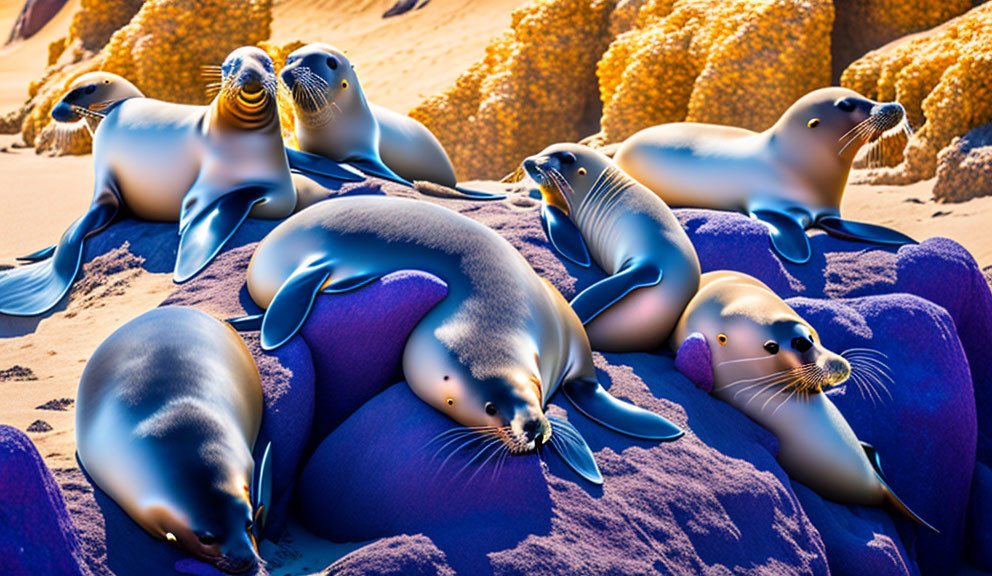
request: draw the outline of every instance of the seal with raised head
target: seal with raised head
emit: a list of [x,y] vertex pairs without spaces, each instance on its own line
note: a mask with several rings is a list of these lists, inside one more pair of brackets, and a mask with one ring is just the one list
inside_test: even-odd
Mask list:
[[672,206],[744,211],[769,226],[773,248],[786,260],[801,265],[811,258],[811,249],[804,229],[816,227],[841,238],[890,245],[916,243],[910,237],[884,227],[841,219],[840,204],[853,160],[862,145],[908,128],[903,107],[897,102],[879,103],[845,88],[825,88],[811,92],[794,103],[773,126],[761,133],[734,127],[696,123],[670,123],[647,128],[631,136],[618,147],[615,157],[617,165]]
[[402,367],[410,388],[425,402],[480,434],[496,435],[512,453],[532,452],[539,444],[548,442],[576,472],[594,483],[602,480],[589,448],[568,422],[544,415],[545,404],[560,386],[569,400],[586,415],[611,429],[640,438],[666,440],[679,438],[683,431],[658,415],[612,397],[598,384],[587,337],[578,318],[558,291],[538,276],[515,248],[493,230],[454,211],[429,203],[393,197],[364,196],[332,199],[305,209],[279,225],[260,243],[249,265],[247,284],[252,299],[265,310],[264,315],[231,321],[241,329],[253,328],[260,320],[262,348],[272,349],[286,342],[302,326],[317,295],[353,290],[397,270],[421,270],[447,282],[448,295],[419,322],[405,344]]
[[703,274],[699,291],[686,308],[672,336],[671,348],[677,350],[676,365],[695,383],[721,400],[726,401],[775,434],[779,441],[778,461],[789,475],[826,498],[847,504],[879,505],[887,501],[909,517],[933,530],[897,497],[884,479],[878,455],[870,445],[859,442],[851,427],[823,391],[851,380],[865,393],[891,380],[881,354],[867,349],[854,349],[837,354],[824,347],[815,329],[761,281],[739,272],[717,271]]
[[541,217],[544,229],[553,247],[566,258],[583,266],[590,266],[590,256],[610,276],[586,288],[572,300],[571,305],[585,326],[593,349],[608,351],[649,351],[664,346],[685,306],[698,288],[700,267],[696,253],[687,235],[668,207],[658,197],[617,168],[609,158],[588,147],[574,144],[555,144],[524,161],[523,167],[540,188],[542,199]]
[[[371,175],[407,184],[415,180],[423,180],[451,187],[456,186],[456,178],[451,162],[437,138],[422,124],[414,119],[368,102],[352,65],[344,53],[327,44],[313,43],[292,52],[280,72],[280,78],[292,93],[296,120],[295,129],[301,151],[351,165]],[[292,167],[297,168],[296,158],[291,156]]]
[[[264,505],[264,497],[252,489],[255,467],[252,452],[263,413],[263,392],[254,359],[237,333],[222,322],[192,308],[166,307],[149,311],[116,330],[96,349],[83,371],[76,398],[76,442],[79,461],[92,480],[150,535],[175,545],[195,557],[228,572],[242,572],[257,565],[253,523]],[[264,476],[255,487],[268,483]]]
[[70,123],[86,120],[91,132],[95,132],[96,128],[108,109],[129,98],[144,97],[143,93],[127,79],[115,74],[99,71],[84,74],[75,79],[52,109],[50,116],[59,123]]
[[273,219],[287,217],[295,208],[296,196],[282,141],[277,106],[277,82],[271,59],[257,47],[242,47],[234,51],[224,60],[220,92],[209,106],[180,105],[147,98],[129,98],[107,108],[94,136],[93,151],[96,178],[93,202],[87,212],[70,226],[48,259],[0,273],[0,313],[15,315],[37,315],[51,309],[67,291],[80,268],[84,239],[108,226],[125,208],[130,215],[146,220],[179,221],[180,240],[173,280],[184,282],[208,264],[248,216]]

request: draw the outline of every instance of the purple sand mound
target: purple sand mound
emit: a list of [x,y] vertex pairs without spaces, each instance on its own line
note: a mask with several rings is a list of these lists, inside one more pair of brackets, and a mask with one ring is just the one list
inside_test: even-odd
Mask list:
[[23,432],[7,425],[0,425],[0,522],[0,574],[7,576],[31,576],[44,574],[73,575],[83,576],[90,574],[82,562],[83,557],[66,504],[55,480],[32,442]]
[[[992,296],[971,256],[951,240],[935,239],[897,250],[813,235],[814,261],[802,267],[781,263],[770,249],[766,229],[738,214],[685,210],[676,212],[697,248],[704,271],[725,268],[748,272],[769,284],[810,320],[830,348],[871,347],[887,353],[896,381],[888,387],[894,398],[872,403],[849,386],[830,393],[859,436],[879,448],[888,479],[902,499],[942,530],[936,536],[886,508],[849,507],[829,502],[788,478],[774,459],[777,443],[772,435],[739,412],[690,384],[666,354],[597,355],[600,379],[612,393],[665,415],[688,431],[682,441],[660,444],[629,439],[594,424],[556,397],[553,401],[590,443],[607,483],[600,489],[583,482],[552,453],[506,459],[494,482],[492,463],[461,472],[469,453],[454,454],[442,468],[426,444],[453,423],[417,399],[404,383],[361,382],[349,395],[362,406],[335,414],[328,425],[345,418],[325,439],[310,433],[316,453],[308,460],[303,446],[305,414],[284,420],[268,433],[285,438],[281,485],[290,493],[293,454],[302,453],[297,483],[300,514],[315,531],[336,539],[402,536],[401,546],[373,544],[355,551],[340,562],[367,570],[446,574],[448,565],[460,574],[681,574],[952,574],[965,539],[971,539],[972,557],[981,560],[982,538],[992,539],[992,502],[991,446],[992,356],[985,352],[992,319]],[[518,197],[496,202],[435,201],[490,225],[518,248],[538,272],[569,297],[604,276],[597,268],[581,269],[555,257],[543,236],[535,200]],[[244,272],[253,246],[275,223],[248,220],[225,252],[201,276],[180,288],[167,303],[196,305],[222,317],[255,311],[244,287]],[[90,518],[81,540],[87,543],[106,530],[106,551],[85,554],[94,572],[128,574],[120,558],[128,555],[171,568],[174,562],[154,551],[166,546],[148,537],[97,491],[97,498],[69,499],[74,518]],[[118,247],[126,240],[150,271],[172,271],[176,227],[125,220],[88,241],[86,259]],[[314,391],[328,384],[320,373],[357,373],[349,358],[381,358],[375,374],[395,374],[396,337],[353,341],[344,333],[306,342],[316,359],[329,347],[339,360],[314,370]],[[309,393],[292,390],[306,362],[302,353],[278,360],[281,390],[290,372],[288,417]],[[396,313],[402,335],[426,300],[418,299],[410,313]],[[363,291],[357,291],[334,305],[354,309]],[[381,187],[390,194],[423,197],[387,183]],[[980,462],[974,483],[976,411]],[[399,312],[395,300],[376,306]],[[964,533],[971,484],[970,526]]]

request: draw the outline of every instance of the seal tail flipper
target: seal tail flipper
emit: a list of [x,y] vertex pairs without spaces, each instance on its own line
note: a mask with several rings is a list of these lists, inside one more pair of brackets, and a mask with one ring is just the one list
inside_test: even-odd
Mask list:
[[793,217],[783,212],[765,209],[756,209],[749,212],[752,217],[764,223],[770,230],[772,246],[778,255],[788,261],[795,264],[805,264],[810,260],[812,253],[810,243],[803,226]]
[[266,445],[261,462],[253,479],[251,493],[254,509],[254,528],[259,537],[263,533],[271,505],[272,489],[272,460],[271,453],[272,443],[270,442]]
[[18,261],[25,262],[37,262],[48,259],[54,254],[56,247],[54,245],[15,259]]
[[254,314],[237,318],[233,318],[225,320],[228,324],[238,332],[242,332],[257,331],[261,329],[263,314]]
[[[187,211],[185,202],[183,213],[180,219],[180,238],[173,280],[176,284],[186,282],[211,262],[248,216],[253,207],[264,200],[269,188],[262,186],[248,186],[227,192],[212,202],[204,204],[192,204],[193,208]],[[196,193],[191,191],[187,195]]]
[[895,245],[918,244],[915,240],[900,232],[885,227],[872,224],[842,219],[834,216],[826,216],[818,219],[815,225],[835,237],[850,240],[876,243],[886,245]]
[[384,164],[381,160],[350,158],[347,163],[369,175],[391,181],[411,187],[415,186],[412,183],[398,175]]
[[575,297],[570,304],[584,325],[586,325],[604,311],[631,292],[639,288],[653,286],[661,282],[664,273],[656,266],[644,264],[635,264],[613,275],[588,287]]
[[549,241],[558,253],[567,259],[583,267],[591,267],[591,261],[589,253],[579,229],[563,211],[555,206],[543,202],[541,210],[541,220],[544,231]]
[[564,420],[553,416],[548,416],[552,431],[550,446],[573,471],[591,483],[599,485],[603,485],[603,479],[590,448],[580,434],[571,424]]
[[25,265],[0,273],[0,313],[17,316],[32,316],[45,313],[57,304],[69,290],[81,266],[85,238],[101,230],[109,224],[118,212],[119,202],[115,193],[106,193],[99,196],[84,215],[75,221],[63,235],[51,257],[42,261]]
[[597,381],[571,380],[562,385],[563,392],[570,402],[582,413],[604,426],[620,433],[641,439],[668,441],[675,440],[683,435],[684,431],[663,417],[654,413],[613,397]]
[[451,187],[432,182],[416,180],[413,184],[414,189],[423,195],[441,198],[482,201],[506,199],[506,196],[502,194],[495,194],[479,190],[475,190],[458,185]]
[[878,479],[884,488],[887,500],[893,507],[912,520],[936,533],[940,533],[939,530],[922,518],[912,510],[896,495],[887,482],[882,470],[880,457],[874,447],[864,442],[860,443]]
[[366,178],[360,171],[346,164],[342,164],[321,156],[288,148],[286,150],[287,160],[292,171],[303,175],[325,186],[325,179],[332,180],[326,183],[334,186],[341,182],[357,182],[362,181]]

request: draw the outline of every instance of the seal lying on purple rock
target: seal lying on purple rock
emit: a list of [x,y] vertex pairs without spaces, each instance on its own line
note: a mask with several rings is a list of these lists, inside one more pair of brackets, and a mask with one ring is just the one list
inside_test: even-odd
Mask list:
[[223,323],[193,308],[165,307],[149,311],[119,328],[99,346],[85,366],[76,397],[76,444],[80,462],[93,481],[150,535],[175,545],[195,557],[229,572],[243,572],[257,565],[254,522],[263,523],[270,482],[267,449],[253,490],[254,466],[252,451],[262,419],[263,399],[259,374],[250,352],[236,332]]
[[259,245],[249,265],[247,284],[252,300],[266,311],[263,315],[231,321],[242,330],[260,325],[262,348],[271,349],[284,344],[303,325],[318,294],[350,291],[400,269],[421,270],[448,283],[448,295],[420,321],[405,344],[402,369],[411,388],[422,400],[456,421],[481,440],[498,440],[511,453],[532,452],[539,444],[548,442],[576,472],[592,482],[603,482],[589,448],[569,423],[543,414],[548,399],[561,387],[568,399],[587,416],[616,431],[644,439],[675,440],[683,432],[662,417],[610,396],[597,382],[588,339],[578,317],[558,291],[541,279],[513,246],[490,228],[448,209],[428,203],[398,198],[368,196],[332,199],[310,207],[281,223]]
[[899,245],[916,242],[904,234],[879,226],[841,219],[840,204],[853,160],[863,144],[908,128],[903,107],[896,102],[878,103],[845,88],[825,88],[808,93],[793,104],[772,127],[761,133],[734,127],[695,123],[670,123],[647,128],[631,136],[619,146],[614,158],[618,166],[658,195],[670,206],[742,211],[765,223],[771,231],[772,245],[778,254],[794,264],[808,263],[812,252],[804,229],[816,226],[837,237],[889,245]]
[[768,287],[751,276],[736,272],[719,271],[702,274],[700,290],[688,305],[673,334],[670,346],[677,351],[676,365],[699,386],[731,404],[774,433],[779,441],[778,460],[788,474],[826,498],[847,504],[880,505],[886,501],[919,524],[937,530],[913,512],[893,492],[883,477],[879,456],[871,446],[860,442],[840,412],[822,391],[850,380],[869,393],[891,379],[880,353],[865,349],[853,349],[838,355],[823,347],[815,330]]

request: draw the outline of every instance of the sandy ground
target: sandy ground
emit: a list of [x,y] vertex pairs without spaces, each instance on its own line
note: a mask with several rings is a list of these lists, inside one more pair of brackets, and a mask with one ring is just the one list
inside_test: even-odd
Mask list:
[[[347,50],[359,71],[363,86],[371,101],[405,112],[426,96],[451,84],[460,72],[481,55],[490,37],[508,26],[510,10],[525,0],[435,0],[421,11],[384,21],[379,16],[393,0],[337,1],[284,0],[277,3],[272,39],[281,43],[297,39],[327,41]],[[119,326],[161,302],[173,288],[169,276],[134,268],[123,270],[100,286],[88,286],[63,309],[44,319],[25,319],[0,335],[0,422],[26,430],[35,420],[44,420],[53,430],[31,434],[51,467],[74,466],[73,410],[55,411],[36,408],[50,401],[73,397],[85,363],[97,345]],[[92,157],[51,158],[35,155],[33,150],[13,148],[17,136],[1,136],[0,141],[0,266],[13,264],[16,257],[53,244],[72,221],[83,213],[92,198]],[[850,186],[843,203],[844,216],[896,228],[920,240],[936,235],[950,237],[968,248],[983,267],[992,267],[992,237],[986,228],[992,223],[992,197],[956,204],[936,204],[930,197],[932,180],[908,186]],[[33,39],[0,50],[0,113],[10,110],[25,100],[28,81],[38,77],[45,64],[48,43],[64,34],[79,0],[71,0],[58,16]],[[0,35],[5,39],[23,0],[0,0]],[[294,570],[304,568],[293,561]]]

